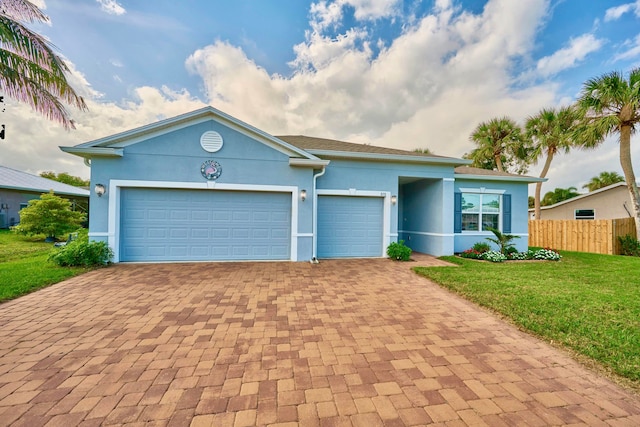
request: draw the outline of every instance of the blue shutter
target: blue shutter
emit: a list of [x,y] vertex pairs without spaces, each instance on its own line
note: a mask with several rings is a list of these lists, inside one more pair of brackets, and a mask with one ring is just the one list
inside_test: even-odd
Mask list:
[[503,233],[511,233],[511,194],[504,194],[502,198],[503,204]]
[[462,193],[456,192],[454,195],[454,233],[461,233],[462,229]]

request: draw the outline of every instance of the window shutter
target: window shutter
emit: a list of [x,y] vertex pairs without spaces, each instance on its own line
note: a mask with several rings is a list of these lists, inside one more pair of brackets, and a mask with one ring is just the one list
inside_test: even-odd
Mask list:
[[502,202],[503,202],[503,233],[511,233],[511,194],[504,194]]
[[454,195],[454,233],[461,233],[462,229],[462,193],[456,192]]

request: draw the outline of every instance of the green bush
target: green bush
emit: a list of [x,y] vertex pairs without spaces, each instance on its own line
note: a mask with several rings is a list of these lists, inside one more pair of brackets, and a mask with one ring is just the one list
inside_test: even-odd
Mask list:
[[399,240],[401,241],[391,243],[387,249],[387,254],[391,259],[405,261],[409,261],[412,251],[413,250],[405,245],[403,240]]
[[87,230],[81,230],[77,239],[60,248],[54,248],[52,253],[50,254],[49,259],[60,266],[92,266],[105,265],[109,263],[113,256],[113,252],[108,246],[106,242],[89,241]]
[[86,218],[84,213],[71,210],[71,202],[68,200],[55,195],[52,190],[48,193],[43,193],[39,199],[30,200],[27,207],[20,211],[20,223],[13,229],[21,234],[31,235],[44,234],[50,240],[55,240],[56,237],[75,230],[79,227]]
[[472,247],[473,250],[481,254],[487,252],[491,250],[491,248],[489,244],[485,242],[476,242]]
[[618,239],[621,245],[621,254],[627,256],[640,256],[640,243],[632,234],[628,234],[624,236],[618,236]]

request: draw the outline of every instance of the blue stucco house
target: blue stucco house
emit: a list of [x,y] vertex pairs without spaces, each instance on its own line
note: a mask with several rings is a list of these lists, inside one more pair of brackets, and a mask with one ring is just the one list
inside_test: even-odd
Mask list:
[[527,249],[527,215],[528,184],[538,179],[467,167],[467,160],[304,136],[273,136],[211,107],[206,108],[72,147],[60,147],[63,151],[85,158],[91,169],[90,238],[107,241],[115,253],[114,262],[241,260],[276,260],[307,261],[319,258],[362,257],[383,257],[390,242],[403,239],[413,250],[438,256],[464,251],[491,234],[482,227],[492,226],[523,238],[517,240],[519,250]]

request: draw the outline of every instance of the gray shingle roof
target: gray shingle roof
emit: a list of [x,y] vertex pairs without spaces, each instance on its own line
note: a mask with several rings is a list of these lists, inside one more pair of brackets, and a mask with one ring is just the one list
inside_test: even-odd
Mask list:
[[298,135],[285,135],[276,137],[296,147],[306,150],[317,150],[343,152],[366,153],[389,155],[398,155],[422,157],[441,158],[448,158],[431,154],[427,154],[411,151],[382,147],[363,144],[353,143],[336,140]]
[[89,197],[90,191],[62,183],[31,174],[6,167],[0,165],[0,188],[28,191],[43,192],[48,192],[52,189],[56,194]]

